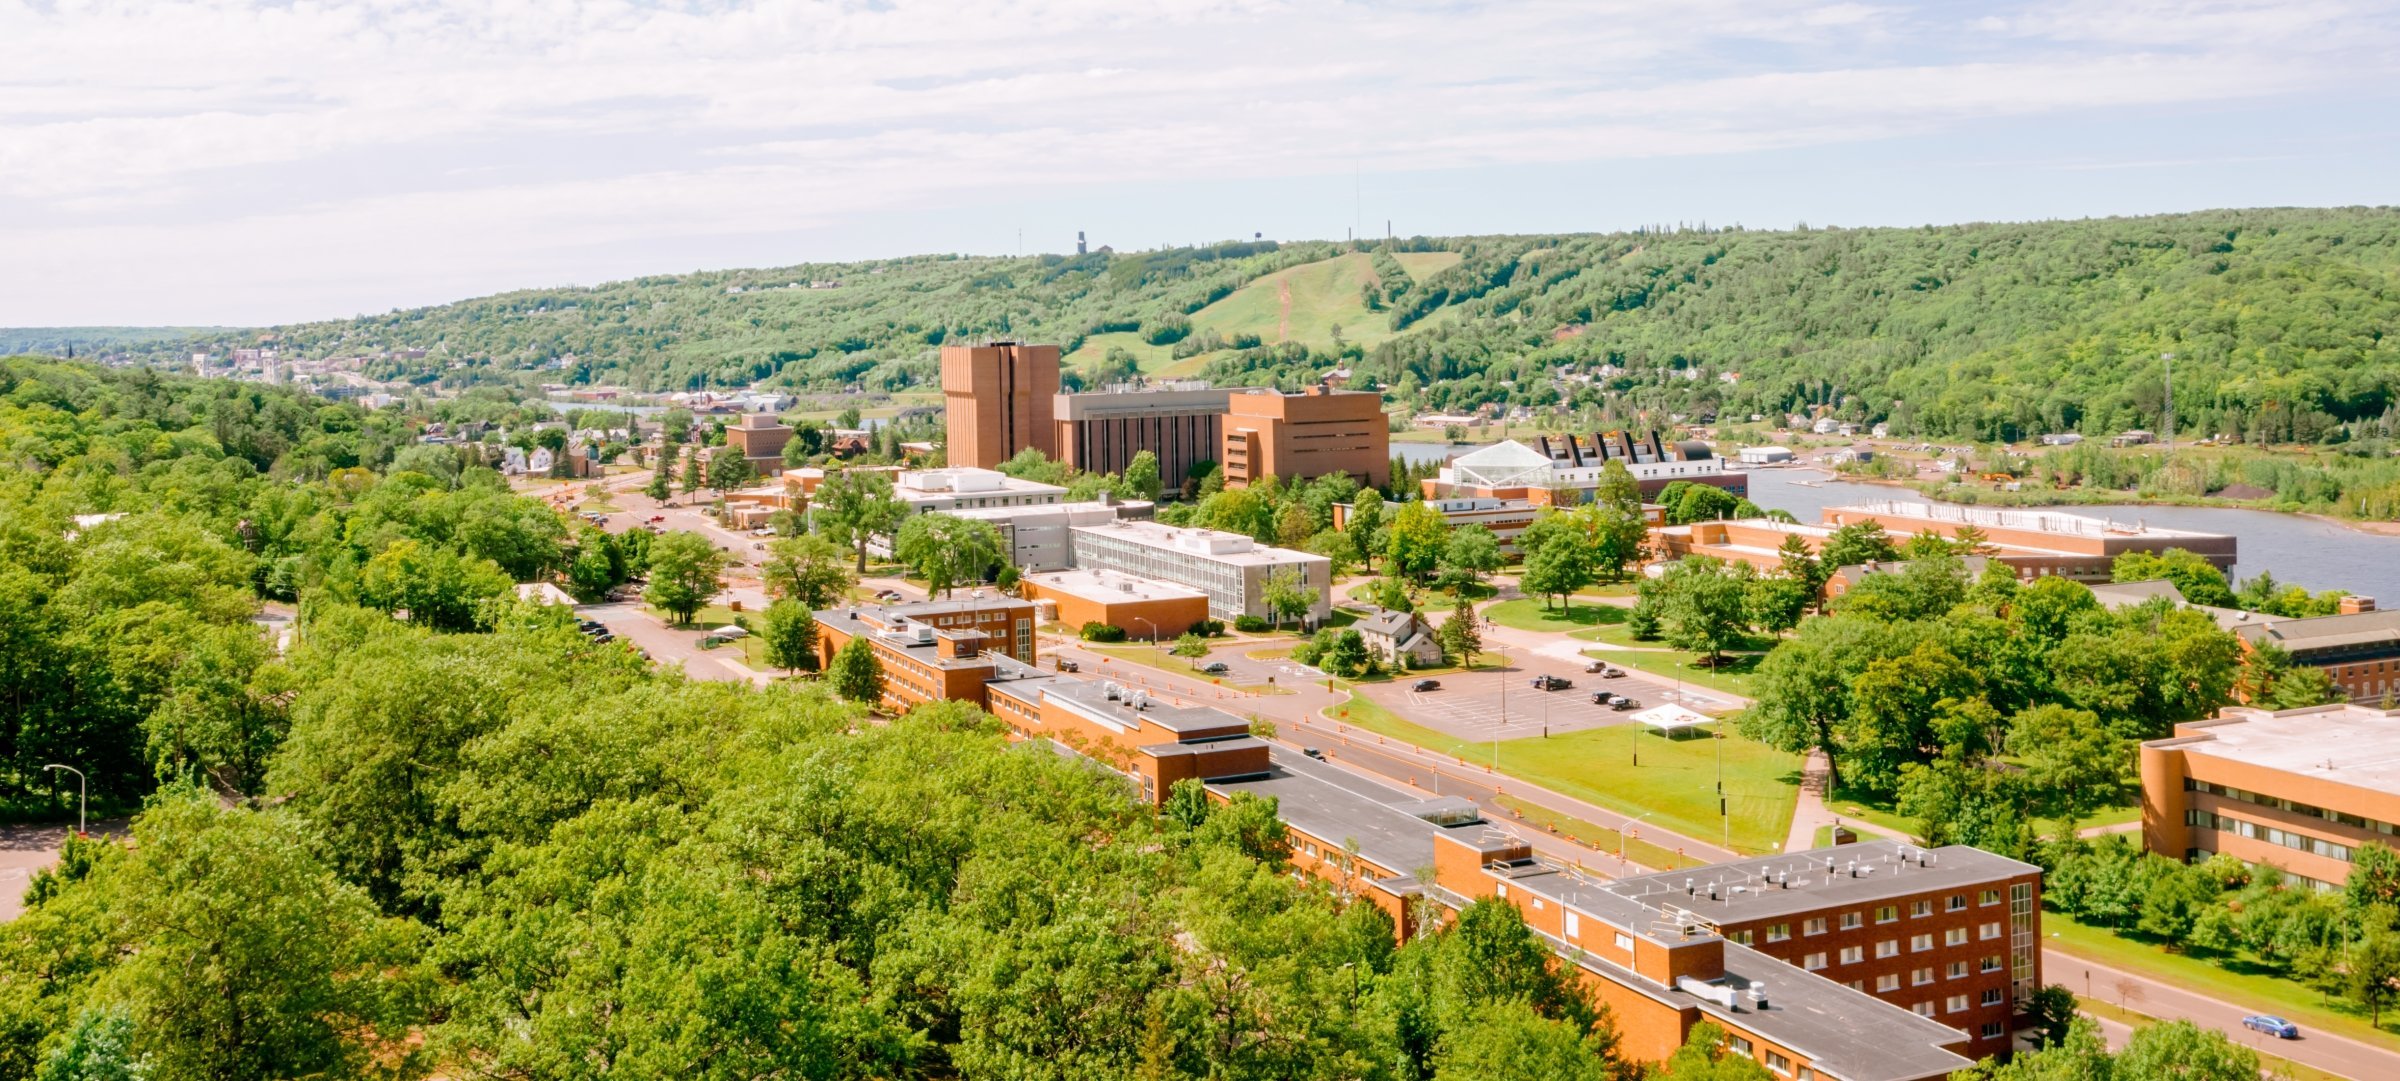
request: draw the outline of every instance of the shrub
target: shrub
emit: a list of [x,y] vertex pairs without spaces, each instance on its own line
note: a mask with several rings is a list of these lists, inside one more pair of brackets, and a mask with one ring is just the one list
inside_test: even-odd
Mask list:
[[1233,623],[1234,630],[1246,633],[1258,633],[1268,631],[1270,624],[1265,618],[1252,615],[1243,615],[1236,618]]
[[1080,638],[1085,641],[1099,643],[1111,643],[1123,641],[1126,637],[1126,632],[1123,628],[1094,621],[1089,621],[1082,626],[1079,633]]
[[1204,619],[1193,623],[1190,627],[1190,632],[1205,637],[1215,637],[1225,635],[1226,625],[1223,621],[1211,619]]

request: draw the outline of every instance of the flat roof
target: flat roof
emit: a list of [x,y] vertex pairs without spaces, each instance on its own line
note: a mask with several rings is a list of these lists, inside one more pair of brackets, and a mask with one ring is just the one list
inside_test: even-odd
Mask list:
[[[1139,688],[1126,687],[1107,680],[1061,678],[1053,679],[1042,688],[1046,697],[1060,699],[1085,712],[1101,715],[1115,724],[1131,727],[1145,720],[1178,734],[1237,726],[1246,731],[1249,723],[1239,716],[1209,707],[1179,706],[1149,695]],[[1109,697],[1112,685],[1117,697]]]
[[1325,556],[1259,544],[1247,535],[1195,527],[1180,527],[1157,521],[1120,518],[1112,522],[1073,527],[1076,532],[1121,539],[1187,558],[1240,566],[1280,566],[1303,563],[1331,564]]
[[2238,628],[2238,633],[2254,642],[2271,642],[2293,650],[2313,650],[2382,643],[2400,643],[2400,608],[2348,614],[2273,620]]
[[2132,523],[2052,510],[2022,510],[1898,500],[1886,500],[1825,508],[1824,515],[1848,511],[1952,524],[1984,526],[2088,537],[2226,538],[2230,535],[2150,526],[2141,520]]
[[1606,887],[1612,892],[1649,907],[1673,905],[1724,925],[1849,905],[1864,905],[1892,898],[1973,886],[2041,871],[2034,865],[1959,844],[1933,848],[1896,841],[1877,840],[1622,879]]
[[1025,574],[1023,581],[1046,590],[1053,590],[1089,600],[1115,603],[1188,599],[1206,600],[1208,594],[1178,584],[1102,569],[1072,569]]
[[1270,749],[1270,772],[1261,776],[1208,783],[1208,789],[1227,795],[1245,793],[1277,800],[1279,817],[1293,828],[1335,845],[1355,841],[1361,858],[1406,877],[1434,863],[1434,838],[1447,835],[1488,851],[1518,844],[1514,838],[1486,843],[1483,834],[1499,830],[1487,822],[1447,827],[1437,825],[1422,815],[1473,813],[1473,805],[1462,800],[1432,799],[1387,785],[1346,769],[1277,748]]
[[2271,769],[2301,777],[2381,792],[2400,793],[2400,710],[2384,710],[2353,704],[2337,704],[2276,711],[2229,706],[2218,718],[2179,726],[2179,736],[2144,744]]
[[1005,520],[1049,514],[1064,515],[1073,524],[1086,524],[1072,521],[1077,518],[1089,518],[1092,525],[1107,521],[1122,512],[1140,512],[1152,510],[1155,504],[1144,500],[1120,500],[1113,503],[1098,501],[1038,504],[1024,504],[996,507],[973,507],[944,509],[940,513],[955,517],[985,520]]

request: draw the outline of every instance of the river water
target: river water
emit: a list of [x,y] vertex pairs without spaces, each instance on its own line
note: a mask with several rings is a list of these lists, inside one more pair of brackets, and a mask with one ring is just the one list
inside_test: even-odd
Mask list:
[[[2235,581],[2269,571],[2278,582],[2303,585],[2313,590],[2339,589],[2374,597],[2384,604],[2400,605],[2400,537],[2364,532],[2312,517],[2248,509],[2136,505],[2068,505],[2049,509],[2171,528],[2231,534],[2239,538]],[[1748,471],[1750,499],[1762,507],[1787,510],[1804,523],[1817,523],[1825,507],[1877,501],[1924,499],[1913,491],[1893,486],[1834,480],[1821,470],[1773,468]]]

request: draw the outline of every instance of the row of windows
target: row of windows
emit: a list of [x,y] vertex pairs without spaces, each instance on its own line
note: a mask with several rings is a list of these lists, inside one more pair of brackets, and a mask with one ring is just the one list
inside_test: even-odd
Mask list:
[[[1909,918],[1929,917],[1935,913],[1935,902],[1929,898],[1910,902]],[[1766,941],[1770,943],[1785,941],[1791,937],[1789,923],[1779,923],[1766,926]],[[1875,922],[1879,924],[1900,920],[1900,905],[1883,905],[1874,910]],[[1863,927],[1866,913],[1854,911],[1840,914],[1840,929],[1847,931]],[[1829,928],[1828,917],[1806,919],[1802,924],[1802,934],[1807,935],[1825,934]],[[1962,911],[1970,906],[1966,894],[1952,894],[1942,902],[1942,911],[1952,913]],[[1980,905],[2000,904],[2001,896],[1999,889],[1985,889],[1978,892],[1976,903]]]
[[2242,789],[2186,778],[2184,786],[2186,791],[2215,795],[2240,802],[2275,808],[2387,835],[2400,835],[2400,826],[2280,797],[2274,797]]
[[2189,809],[2186,814],[2187,826],[2210,829],[2243,837],[2262,840],[2268,843],[2345,862],[2352,860],[2353,850],[2351,846],[2199,809]]

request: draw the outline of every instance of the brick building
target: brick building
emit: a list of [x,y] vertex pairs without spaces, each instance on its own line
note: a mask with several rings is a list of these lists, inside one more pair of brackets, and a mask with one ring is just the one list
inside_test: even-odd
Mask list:
[[1173,639],[1209,617],[1208,594],[1181,585],[1101,570],[1066,570],[1027,574],[1021,579],[1020,592],[1026,600],[1056,606],[1056,621],[1074,629],[1093,622],[1121,628],[1137,638]]
[[2237,540],[2232,536],[2158,527],[2049,510],[2012,510],[1910,501],[1887,501],[1824,509],[1821,520],[1828,528],[1873,521],[1896,538],[1928,533],[1954,538],[1962,528],[1974,527],[2022,577],[2063,576],[2086,582],[2110,582],[2115,556],[2134,551],[2161,553],[2178,547],[2205,558],[2221,571],[2229,572],[2236,559]]
[[1054,400],[1059,389],[1060,353],[1058,346],[995,342],[979,346],[945,345],[940,354],[941,383],[945,396],[948,463],[952,466],[993,468],[1029,446],[1055,459]]
[[1268,745],[1250,736],[1247,720],[1212,708],[1175,705],[1111,681],[1038,674],[1030,678],[991,684],[989,710],[1021,738],[1047,740],[1128,774],[1152,806],[1162,806],[1175,783],[1182,780],[1255,775],[1268,769]]
[[2278,711],[2228,706],[2217,718],[2176,725],[2174,737],[2143,742],[2139,752],[2143,844],[2150,852],[2192,861],[2223,852],[2249,863],[2275,867],[2290,877],[2324,889],[2345,883],[2356,848],[2372,842],[2400,848],[2400,711],[2337,704]]
[[1388,483],[1390,472],[1389,422],[1382,410],[1382,394],[1368,391],[1336,391],[1316,385],[1299,394],[1285,394],[1269,389],[1251,389],[1229,395],[1223,426],[1222,450],[1218,458],[1227,487],[1240,488],[1271,475],[1289,483],[1340,472],[1373,487]]
[[1035,675],[1036,639],[1033,632],[1035,605],[1003,596],[821,610],[815,613],[817,628],[815,648],[821,670],[852,638],[866,637],[882,665],[885,679],[883,708],[896,713],[933,701],[954,700],[986,705],[988,686]]
[[1194,382],[1164,382],[1148,386],[1114,385],[1100,392],[1058,395],[1054,405],[1057,459],[1084,472],[1121,474],[1138,451],[1152,450],[1159,458],[1160,476],[1167,491],[1176,491],[1196,464],[1217,461],[1222,448],[1223,421],[1232,391]]
[[760,476],[774,476],[780,474],[784,466],[782,453],[795,431],[772,414],[748,414],[726,429],[726,447],[742,455]]

